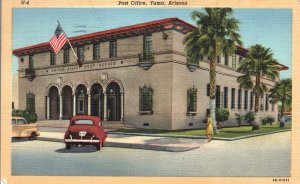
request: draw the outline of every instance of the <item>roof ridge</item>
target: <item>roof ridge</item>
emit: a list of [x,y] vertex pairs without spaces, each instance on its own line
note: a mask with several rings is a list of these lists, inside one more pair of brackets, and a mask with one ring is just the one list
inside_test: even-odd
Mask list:
[[[194,26],[182,20],[177,17],[169,17],[171,18],[167,18],[150,21],[121,27],[110,29],[105,30],[91,33],[75,36],[74,36],[67,38],[71,41],[75,41],[83,39],[86,39],[102,35],[111,34],[115,34],[131,30],[149,26],[154,26],[160,24],[167,23],[171,22],[178,21],[192,28]],[[17,53],[15,52],[20,52],[26,50],[49,46],[49,42],[41,42],[43,43],[34,44],[19,48],[13,50],[13,54]]]

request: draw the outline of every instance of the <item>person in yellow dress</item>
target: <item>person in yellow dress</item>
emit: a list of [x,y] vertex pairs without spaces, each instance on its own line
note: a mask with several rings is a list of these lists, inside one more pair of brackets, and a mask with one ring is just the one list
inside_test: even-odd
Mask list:
[[211,119],[209,112],[207,115],[207,124],[206,131],[206,135],[208,139],[208,143],[209,142],[212,140],[213,132],[213,126],[212,117]]

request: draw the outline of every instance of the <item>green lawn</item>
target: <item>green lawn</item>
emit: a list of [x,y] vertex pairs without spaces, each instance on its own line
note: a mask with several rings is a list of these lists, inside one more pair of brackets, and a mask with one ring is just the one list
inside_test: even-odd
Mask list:
[[[219,129],[219,133],[214,137],[227,138],[233,138],[243,136],[256,134],[273,132],[281,130],[283,130],[282,128],[278,128],[278,124],[274,123],[273,125],[266,125],[262,126],[259,130],[252,131],[252,126],[245,126],[239,127],[225,128]],[[171,131],[165,130],[145,129],[127,129],[123,130],[119,130],[118,132],[131,133],[144,133],[148,134],[165,135],[190,136],[205,136],[205,130],[203,129],[185,130],[181,130]],[[288,124],[287,123],[284,129],[290,129],[292,125]]]

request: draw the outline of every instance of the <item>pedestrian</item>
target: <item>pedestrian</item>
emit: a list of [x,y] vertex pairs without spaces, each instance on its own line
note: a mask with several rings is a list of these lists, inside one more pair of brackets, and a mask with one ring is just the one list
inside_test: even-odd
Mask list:
[[213,132],[212,118],[210,117],[210,113],[208,113],[207,116],[207,124],[206,131],[206,135],[208,139],[208,143],[209,142],[212,140]]

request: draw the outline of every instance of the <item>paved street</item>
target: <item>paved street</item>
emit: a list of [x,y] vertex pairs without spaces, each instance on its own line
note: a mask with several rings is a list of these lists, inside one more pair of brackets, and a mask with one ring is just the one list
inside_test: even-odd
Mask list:
[[12,143],[12,175],[58,175],[121,176],[290,176],[291,148],[291,131],[233,141],[220,141],[214,140],[210,143],[205,143],[200,148],[184,152],[172,152],[156,151],[133,149],[105,147],[98,153],[94,147],[79,147],[69,150],[65,150],[63,143],[56,142],[17,140]]

